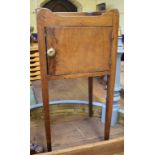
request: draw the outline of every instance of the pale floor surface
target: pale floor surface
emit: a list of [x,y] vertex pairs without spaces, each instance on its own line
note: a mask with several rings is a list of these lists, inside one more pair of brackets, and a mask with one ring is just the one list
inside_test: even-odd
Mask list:
[[[51,125],[52,141],[53,150],[57,150],[70,147],[75,146],[92,143],[105,140],[104,139],[103,133],[104,135],[104,124],[101,123],[100,118],[92,117],[94,118],[82,117],[77,115],[75,119],[66,122],[61,121]],[[39,144],[45,148],[46,148],[46,145],[44,127],[43,120],[41,119],[31,119],[30,125],[31,129],[31,133],[30,140],[31,138],[31,143],[35,143]],[[124,132],[123,125],[119,124],[118,123],[115,127],[111,128],[110,138],[112,139],[118,137],[123,136]],[[71,117],[73,116],[69,116],[67,117]]]

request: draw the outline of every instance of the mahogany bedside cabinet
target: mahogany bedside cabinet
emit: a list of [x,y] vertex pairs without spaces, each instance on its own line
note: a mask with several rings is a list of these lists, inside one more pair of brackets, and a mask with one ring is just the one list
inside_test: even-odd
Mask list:
[[41,79],[42,87],[42,94],[44,110],[45,131],[46,135],[47,147],[48,151],[52,151],[51,140],[50,120],[49,111],[49,106],[48,83],[49,80],[58,80],[70,78],[75,78],[84,77],[88,78],[89,108],[89,116],[92,117],[93,111],[92,107],[93,81],[93,77],[107,75],[108,77],[107,90],[106,113],[105,129],[104,134],[104,139],[107,140],[109,139],[111,121],[113,101],[114,85],[115,79],[116,61],[117,49],[118,27],[118,11],[115,9],[103,12],[86,13],[82,12],[62,13],[51,12],[50,10],[42,8],[37,11],[37,23],[38,35],[40,58]]

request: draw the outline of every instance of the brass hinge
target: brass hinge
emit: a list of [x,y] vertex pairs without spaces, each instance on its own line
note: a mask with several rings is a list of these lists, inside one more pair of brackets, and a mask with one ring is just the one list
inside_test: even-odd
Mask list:
[[109,61],[109,66],[113,65],[112,64],[111,58]]
[[46,32],[44,32],[44,37],[46,37]]
[[[112,64],[112,60],[111,56],[112,56],[110,51],[109,62],[109,66],[113,65]],[[114,33],[112,31],[111,36],[111,40],[114,40]],[[111,42],[111,44],[112,44],[112,43]],[[112,52],[112,49],[111,50]]]
[[114,38],[114,33],[112,31],[112,36],[111,37],[113,41]]
[[48,29],[44,28],[44,37],[48,36],[47,35],[47,30]]

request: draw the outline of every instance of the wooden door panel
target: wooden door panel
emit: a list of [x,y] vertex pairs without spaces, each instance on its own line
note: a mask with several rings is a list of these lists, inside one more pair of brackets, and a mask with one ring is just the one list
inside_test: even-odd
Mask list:
[[85,73],[102,72],[101,71],[109,70],[110,57],[111,49],[112,27],[69,27],[65,26],[67,27],[50,27],[46,28],[46,49],[53,48],[57,51],[55,57],[51,58],[47,56],[47,70],[49,75],[64,75],[68,74]]

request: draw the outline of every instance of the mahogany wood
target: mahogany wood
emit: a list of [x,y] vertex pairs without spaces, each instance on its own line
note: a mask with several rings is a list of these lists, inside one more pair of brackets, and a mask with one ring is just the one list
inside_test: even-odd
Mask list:
[[[92,77],[99,76],[108,75],[108,86],[107,99],[106,117],[105,130],[104,137],[105,135],[105,140],[109,139],[110,127],[112,111],[113,98],[113,94],[115,78],[116,58],[117,49],[118,19],[118,11],[114,9],[109,11],[95,14],[81,13],[71,13],[69,16],[69,13],[53,13],[47,9],[40,9],[37,13],[37,20],[38,36],[40,56],[41,79],[42,83],[42,95],[44,107],[44,111],[45,127],[48,151],[51,151],[51,140],[50,125],[49,110],[48,81],[51,80],[62,79],[66,78],[89,77],[89,115],[92,116]],[[49,57],[46,52],[50,48],[55,48],[56,53],[53,57]]]
[[[55,57],[49,57],[47,58],[48,68],[48,74],[51,75],[66,75],[78,73],[88,73],[109,70],[109,62],[111,46],[110,44],[111,42],[112,28],[110,27],[79,27],[77,26],[71,27],[67,26],[69,27],[50,27],[46,29],[46,36],[47,49],[53,48],[57,51]],[[93,66],[92,64],[93,61]]]
[[104,133],[105,137],[104,136],[105,140],[108,140],[109,139],[110,129],[112,113],[113,105],[114,88],[115,79],[116,69],[116,62],[117,50],[117,46],[118,30],[118,24],[119,18],[118,11],[115,10],[113,16],[113,39],[112,43],[111,58],[110,75],[108,76],[107,97],[106,108],[106,112],[105,129]]
[[88,73],[78,73],[74,74],[60,75],[52,75],[54,76],[47,75],[47,79],[50,80],[58,80],[72,78],[88,77],[93,77],[106,75],[110,75],[110,71],[109,70],[105,70],[105,71]]

